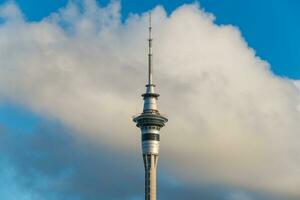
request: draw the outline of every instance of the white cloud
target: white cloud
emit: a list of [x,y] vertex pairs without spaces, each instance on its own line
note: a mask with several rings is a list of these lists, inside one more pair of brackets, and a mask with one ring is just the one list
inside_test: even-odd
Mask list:
[[298,98],[299,100],[298,103],[299,101],[298,106],[298,110],[300,113],[300,81],[294,81],[294,83],[299,90],[298,93],[299,97]]
[[2,5],[0,9],[0,18],[5,18],[6,20],[15,21],[13,22],[23,21],[23,17],[21,13],[16,5],[12,3],[7,3],[3,5]]
[[[278,77],[271,73],[268,63],[255,56],[254,50],[248,47],[237,27],[215,25],[213,16],[201,10],[196,4],[181,6],[168,17],[163,8],[157,7],[153,12],[154,40],[154,60],[155,80],[161,95],[159,103],[162,112],[168,114],[170,121],[162,131],[161,164],[184,181],[195,183],[216,183],[258,191],[270,192],[286,195],[285,199],[294,197],[299,199],[300,171],[299,119],[299,91],[292,81]],[[85,0],[81,11],[75,3],[69,3],[68,7],[39,22],[33,23],[14,19],[22,16],[17,10],[7,13],[2,6],[0,14],[7,21],[0,26],[0,97],[29,107],[34,111],[47,116],[57,118],[76,131],[98,139],[100,143],[116,151],[134,151],[139,144],[138,131],[129,117],[141,111],[142,103],[139,94],[143,93],[146,76],[146,60],[147,15],[132,15],[122,24],[120,20],[119,4],[115,2],[106,7],[100,7],[92,0]],[[5,6],[13,8],[13,3]]]

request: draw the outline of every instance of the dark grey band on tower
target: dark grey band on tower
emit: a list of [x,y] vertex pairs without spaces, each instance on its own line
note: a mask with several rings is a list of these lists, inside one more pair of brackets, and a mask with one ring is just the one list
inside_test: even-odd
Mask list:
[[151,140],[160,141],[160,135],[159,134],[149,133],[145,133],[147,134],[142,134],[142,141]]
[[158,98],[159,96],[159,94],[155,93],[145,93],[141,95],[141,96],[145,98],[143,99],[151,97]]

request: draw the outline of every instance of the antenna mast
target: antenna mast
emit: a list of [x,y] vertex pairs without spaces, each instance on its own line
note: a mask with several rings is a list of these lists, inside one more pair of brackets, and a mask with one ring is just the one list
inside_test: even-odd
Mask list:
[[149,47],[148,52],[148,71],[149,69],[148,74],[148,85],[152,85],[153,84],[153,80],[151,79],[153,79],[152,75],[153,71],[152,66],[152,56],[153,58],[152,51],[152,33],[151,35],[152,30],[151,17],[151,11],[149,14],[149,34],[148,43]]

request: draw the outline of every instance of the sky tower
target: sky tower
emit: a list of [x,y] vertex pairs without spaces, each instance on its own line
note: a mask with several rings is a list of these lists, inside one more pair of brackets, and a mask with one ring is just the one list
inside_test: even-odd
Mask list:
[[151,22],[151,12],[149,18],[149,36],[148,43],[149,47],[148,58],[148,82],[146,86],[146,93],[142,94],[144,102],[143,111],[140,115],[136,116],[133,120],[140,129],[141,131],[142,151],[145,170],[145,200],[156,200],[156,176],[157,164],[159,153],[159,144],[160,138],[159,131],[165,124],[168,121],[166,117],[162,116],[159,112],[157,106],[157,101],[159,94],[154,92],[155,85],[153,84],[153,80],[152,61],[153,57],[152,52],[152,37],[151,33],[152,29]]

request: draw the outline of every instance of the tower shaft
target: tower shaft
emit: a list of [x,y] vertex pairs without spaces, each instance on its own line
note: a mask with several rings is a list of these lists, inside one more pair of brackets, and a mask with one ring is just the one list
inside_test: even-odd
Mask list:
[[156,200],[156,175],[157,167],[158,155],[150,154],[145,154],[143,155],[145,170],[145,200]]

